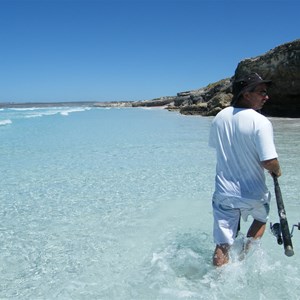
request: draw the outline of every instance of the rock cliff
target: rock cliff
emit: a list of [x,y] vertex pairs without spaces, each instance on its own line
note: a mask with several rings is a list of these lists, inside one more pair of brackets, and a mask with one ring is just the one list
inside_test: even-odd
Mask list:
[[166,106],[170,110],[177,109],[183,114],[198,114],[206,116],[211,116],[215,115],[221,110],[229,105],[232,98],[232,89],[231,85],[233,80],[251,72],[256,72],[266,79],[271,79],[273,83],[269,90],[269,94],[270,100],[266,103],[262,112],[267,115],[271,116],[288,117],[300,117],[300,39],[281,45],[273,49],[262,55],[253,58],[249,58],[239,62],[234,75],[230,78],[223,79],[217,82],[196,90],[181,92],[174,96],[168,97],[164,97],[147,101],[133,102],[132,106]]
[[244,60],[239,63],[235,72],[235,77],[239,77],[246,73],[253,71],[258,73],[264,78],[271,79],[273,83],[269,89],[269,94],[270,100],[265,105],[263,109],[263,113],[271,116],[290,117],[300,117],[300,39],[287,43],[277,47],[271,50],[265,54],[257,57]]

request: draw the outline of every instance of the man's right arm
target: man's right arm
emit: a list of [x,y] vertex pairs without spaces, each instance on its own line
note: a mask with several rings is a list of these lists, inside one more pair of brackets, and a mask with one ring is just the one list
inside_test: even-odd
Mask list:
[[275,175],[276,177],[280,177],[281,175],[281,171],[278,159],[276,158],[273,159],[262,161],[262,166],[267,170],[268,170],[271,175]]

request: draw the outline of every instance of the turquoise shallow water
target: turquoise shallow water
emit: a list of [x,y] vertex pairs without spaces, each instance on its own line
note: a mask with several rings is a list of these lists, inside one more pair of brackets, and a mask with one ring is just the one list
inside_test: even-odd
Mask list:
[[[207,147],[208,131],[212,118],[187,117],[159,109],[101,109],[56,107],[58,108],[13,110],[9,109],[0,110],[0,166],[2,174],[0,189],[0,299],[277,299],[300,299],[299,259],[300,251],[300,232],[295,230],[293,239],[295,255],[289,258],[284,256],[282,248],[268,230],[260,243],[256,244],[244,261],[237,261],[236,254],[241,246],[242,236],[232,250],[232,263],[218,270],[210,265],[213,248],[212,233],[211,195],[213,191],[215,160],[213,151]],[[283,172],[280,183],[290,225],[300,222],[299,166],[300,119],[273,119],[275,138]],[[278,222],[275,200],[273,196],[270,218],[271,222]],[[242,223],[242,232],[246,232],[249,224]],[[273,183],[268,176],[268,185],[273,192]]]

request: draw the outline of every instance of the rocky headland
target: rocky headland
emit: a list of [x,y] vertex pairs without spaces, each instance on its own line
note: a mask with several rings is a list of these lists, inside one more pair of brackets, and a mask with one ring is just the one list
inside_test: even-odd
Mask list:
[[259,56],[246,59],[238,63],[235,73],[232,77],[226,78],[199,89],[177,93],[177,96],[163,97],[146,101],[140,101],[131,103],[133,107],[144,106],[164,106],[170,110],[179,110],[181,114],[190,115],[214,116],[225,107],[229,106],[232,98],[232,82],[235,78],[239,78],[248,73],[256,72],[266,79],[270,79],[274,82],[268,90],[270,99],[264,106],[262,113],[269,116],[288,117],[300,118],[300,39],[283,44]]

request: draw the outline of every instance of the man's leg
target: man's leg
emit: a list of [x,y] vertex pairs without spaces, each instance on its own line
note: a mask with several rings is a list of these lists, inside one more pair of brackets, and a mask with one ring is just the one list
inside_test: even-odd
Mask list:
[[258,239],[262,237],[265,231],[266,225],[266,223],[255,220],[254,220],[248,231],[247,236],[248,237],[250,237],[254,239]]
[[213,264],[216,266],[221,266],[228,263],[229,259],[229,250],[230,246],[227,244],[222,244],[220,245],[216,245],[216,247],[214,253],[213,260]]
[[221,266],[229,262],[229,253],[230,245],[233,244],[238,232],[239,228],[239,224],[241,213],[239,209],[233,208],[237,199],[233,197],[216,196],[214,195],[212,203],[213,209],[214,222],[213,231],[214,239],[216,246],[213,257],[213,265],[217,266]]
[[[266,223],[255,220],[254,220],[248,231],[247,236],[247,238],[257,239],[258,239],[262,237],[265,231],[266,225]],[[249,239],[245,245],[244,246],[244,254],[247,253],[250,247],[251,241],[251,239]]]

